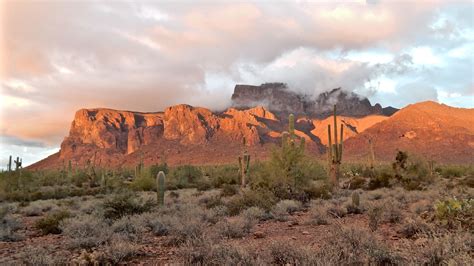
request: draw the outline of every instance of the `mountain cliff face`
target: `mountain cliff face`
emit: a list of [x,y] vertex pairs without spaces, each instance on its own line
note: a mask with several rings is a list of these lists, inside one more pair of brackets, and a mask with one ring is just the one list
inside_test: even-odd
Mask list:
[[[143,158],[146,164],[158,163],[165,160],[171,165],[184,164],[208,164],[233,163],[243,148],[243,138],[253,158],[264,159],[268,157],[273,147],[279,143],[282,132],[287,130],[287,113],[292,112],[296,114],[295,131],[297,135],[306,139],[308,153],[319,157],[325,152],[327,143],[327,125],[331,123],[330,111],[327,106],[335,100],[338,107],[338,124],[344,125],[345,158],[365,158],[368,149],[367,138],[375,139],[376,155],[383,160],[392,160],[397,149],[412,151],[429,156],[440,162],[449,161],[457,162],[472,161],[474,150],[474,114],[472,109],[451,108],[434,103],[426,103],[409,106],[397,112],[391,117],[383,115],[384,111],[379,105],[372,106],[368,100],[351,97],[338,89],[323,94],[312,102],[287,90],[285,85],[265,84],[261,86],[249,86],[237,85],[233,96],[234,106],[222,112],[213,112],[208,109],[183,104],[169,107],[162,112],[146,113],[105,109],[82,109],[76,112],[69,134],[62,143],[60,152],[29,167],[33,169],[59,168],[71,161],[74,166],[82,166],[91,163],[105,167],[112,167],[134,165]],[[250,106],[249,99],[268,101],[266,106]]]
[[341,115],[356,117],[363,117],[369,115],[383,115],[390,116],[398,110],[392,107],[383,108],[378,104],[372,106],[369,100],[353,93],[346,92],[339,88],[321,94],[316,97],[298,94],[292,91],[283,83],[266,83],[259,86],[243,85],[236,85],[232,97],[233,105],[236,107],[246,108],[258,105],[263,106],[276,113],[305,115],[316,118],[324,118],[331,115],[333,105],[337,103],[338,109],[338,114]]

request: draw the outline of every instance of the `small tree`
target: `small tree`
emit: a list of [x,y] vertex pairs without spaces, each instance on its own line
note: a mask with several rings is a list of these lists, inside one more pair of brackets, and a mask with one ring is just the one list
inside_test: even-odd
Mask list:
[[301,172],[304,159],[305,139],[297,137],[294,131],[294,115],[289,115],[289,132],[282,132],[282,139],[281,148],[273,151],[270,163],[273,169],[277,171],[282,176],[281,180],[290,186],[290,190],[299,186],[303,180],[301,180],[303,175]]

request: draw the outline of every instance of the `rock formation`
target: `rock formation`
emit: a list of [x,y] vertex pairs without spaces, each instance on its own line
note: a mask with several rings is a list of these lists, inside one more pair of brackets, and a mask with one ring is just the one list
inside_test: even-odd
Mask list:
[[[453,108],[430,102],[411,105],[397,112],[391,117],[382,114],[387,112],[391,114],[398,109],[384,109],[379,105],[372,106],[369,101],[336,89],[320,95],[313,101],[289,91],[283,83],[273,83],[257,86],[237,85],[233,96],[234,106],[222,112],[214,112],[208,109],[183,104],[169,107],[162,112],[146,113],[105,109],[82,109],[76,112],[69,134],[62,143],[60,152],[30,166],[31,169],[60,168],[70,160],[75,167],[93,163],[105,167],[111,167],[133,165],[143,157],[146,164],[157,163],[164,159],[170,164],[209,164],[234,162],[241,150],[244,138],[253,158],[266,159],[274,146],[278,144],[282,133],[287,127],[287,115],[290,111],[296,114],[295,134],[306,139],[308,153],[318,156],[325,152],[327,143],[327,125],[330,121],[326,107],[336,101],[340,115],[337,120],[344,125],[345,156],[363,159],[368,150],[367,138],[374,139],[376,156],[380,159],[391,160],[397,149],[412,151],[429,156],[438,161],[456,161],[462,157],[464,161],[472,161],[474,150],[474,114],[472,109]],[[267,106],[251,106],[251,99]]]

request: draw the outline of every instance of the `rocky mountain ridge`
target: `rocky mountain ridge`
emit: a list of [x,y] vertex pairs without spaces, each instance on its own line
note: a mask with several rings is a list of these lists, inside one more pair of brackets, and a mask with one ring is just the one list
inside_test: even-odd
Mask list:
[[259,86],[245,85],[236,85],[232,97],[233,107],[248,108],[259,105],[264,107],[273,112],[281,114],[287,114],[292,113],[296,115],[305,115],[314,118],[325,118],[332,115],[332,108],[335,103],[338,107],[338,114],[341,115],[356,117],[363,117],[369,115],[384,115],[389,116],[396,112],[398,109],[391,107],[382,108],[380,104],[372,105],[368,99],[360,96],[352,92],[347,92],[339,88],[334,89],[320,94],[315,97],[308,95],[299,94],[289,89],[287,85],[283,83],[266,83]]
[[[105,167],[112,167],[133,165],[142,159],[148,164],[158,163],[164,160],[172,165],[185,164],[210,164],[233,163],[244,148],[242,142],[245,137],[247,148],[254,158],[261,159],[268,158],[274,146],[279,144],[281,133],[287,130],[287,113],[290,109],[275,111],[268,110],[276,103],[278,97],[271,96],[273,103],[270,107],[257,106],[246,108],[239,104],[221,112],[214,112],[209,109],[182,104],[169,107],[162,112],[146,113],[114,110],[102,108],[90,109],[82,109],[76,112],[69,134],[63,141],[59,152],[31,166],[30,169],[61,168],[70,161],[76,166],[82,166],[91,163]],[[344,125],[345,158],[363,158],[368,149],[367,138],[374,138],[376,145],[376,153],[380,159],[391,160],[397,147],[432,156],[434,152],[438,161],[472,161],[474,142],[474,131],[465,124],[474,125],[472,109],[451,109],[447,107],[439,108],[437,103],[427,103],[409,106],[401,110],[391,117],[377,113],[360,117],[344,115],[344,112],[357,112],[346,102],[346,108],[342,108],[337,122]],[[304,113],[296,114],[296,134],[306,139],[308,153],[323,158],[327,143],[327,126],[333,118]],[[359,109],[363,112],[381,110],[376,106],[371,106],[370,102]],[[281,106],[293,107],[294,98],[287,102],[281,102]],[[241,94],[233,98],[236,104],[243,98]],[[433,148],[433,144],[442,146],[444,150]],[[436,112],[442,112],[446,116],[439,116]],[[237,85],[235,95],[240,93]],[[450,155],[451,149],[458,149]]]

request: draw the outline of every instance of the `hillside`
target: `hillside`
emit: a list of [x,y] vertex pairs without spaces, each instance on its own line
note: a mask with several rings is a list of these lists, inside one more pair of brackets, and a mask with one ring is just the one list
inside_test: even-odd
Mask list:
[[379,123],[374,125],[363,132],[349,139],[345,143],[345,150],[351,157],[360,158],[366,157],[368,152],[368,139],[373,138],[376,156],[380,160],[391,160],[397,150],[402,150],[421,155],[427,159],[438,162],[455,163],[474,163],[474,109],[455,108],[445,105],[429,101],[410,105],[402,109],[391,117]]

